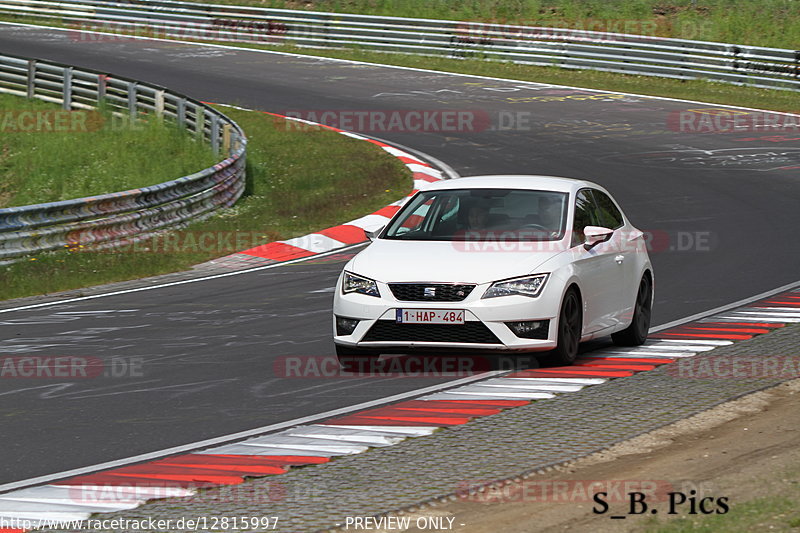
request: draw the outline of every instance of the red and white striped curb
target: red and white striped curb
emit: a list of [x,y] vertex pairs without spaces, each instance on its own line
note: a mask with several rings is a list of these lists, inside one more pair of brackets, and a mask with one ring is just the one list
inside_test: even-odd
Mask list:
[[325,128],[347,136],[374,144],[402,161],[413,174],[413,187],[408,196],[366,216],[310,234],[283,241],[271,242],[208,262],[209,265],[228,265],[232,267],[251,267],[265,260],[270,262],[291,260],[331,251],[367,241],[366,231],[373,231],[385,226],[388,221],[413,194],[428,187],[431,183],[444,179],[444,173],[413,155],[383,142],[337,128],[293,117],[264,112],[266,114],[284,119],[303,123],[315,127]]
[[276,433],[189,453],[72,477],[48,484],[0,494],[0,523],[19,527],[0,529],[0,533],[18,533],[32,528],[53,525],[53,521],[73,521],[85,519],[96,513],[104,513],[134,508],[151,499],[193,496],[199,488],[240,484],[248,477],[261,477],[284,474],[290,467],[326,463],[334,457],[361,453],[372,447],[391,446],[405,439],[428,435],[438,428],[464,424],[474,418],[495,414],[505,409],[578,391],[584,387],[598,385],[612,379],[630,376],[763,334],[791,323],[800,323],[800,289],[794,289],[738,308],[664,330],[652,335],[643,346],[628,348],[611,347],[582,355],[573,366],[524,370],[389,405],[360,411],[313,424],[298,426]]

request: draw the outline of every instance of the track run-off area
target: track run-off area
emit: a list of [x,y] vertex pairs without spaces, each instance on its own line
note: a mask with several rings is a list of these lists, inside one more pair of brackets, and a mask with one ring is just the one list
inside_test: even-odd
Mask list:
[[[656,279],[654,326],[665,325],[797,282],[800,260],[790,236],[798,224],[797,193],[800,176],[800,140],[759,131],[714,134],[699,130],[702,118],[730,108],[715,105],[249,50],[166,41],[116,38],[83,40],[66,30],[0,24],[0,51],[51,60],[156,83],[199,99],[311,119],[336,117],[340,126],[420,151],[448,164],[462,176],[486,174],[545,174],[590,179],[609,189],[636,226],[649,232]],[[344,263],[355,251],[348,251],[223,277],[0,314],[0,355],[92,357],[105,371],[88,379],[1,379],[0,387],[3,445],[0,451],[0,486],[13,483],[290,422],[389,398],[413,398],[420,389],[434,389],[464,378],[438,374],[355,377],[337,373],[313,375],[293,363],[334,356],[330,337],[332,288]],[[743,116],[759,112],[738,109]],[[588,347],[602,350],[607,342]]]

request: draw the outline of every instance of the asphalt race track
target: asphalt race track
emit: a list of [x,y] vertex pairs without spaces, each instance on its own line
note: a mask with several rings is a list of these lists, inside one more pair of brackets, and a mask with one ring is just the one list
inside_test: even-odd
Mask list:
[[[637,227],[652,232],[656,279],[655,326],[707,310],[796,281],[800,265],[793,234],[798,226],[797,183],[800,178],[800,141],[769,139],[770,133],[702,134],[672,130],[677,112],[714,106],[512,82],[188,44],[127,39],[81,40],[72,32],[0,24],[0,52],[52,60],[160,84],[201,100],[235,104],[279,113],[320,111],[469,111],[479,118],[476,127],[427,132],[371,131],[363,132],[419,150],[450,164],[461,175],[500,173],[549,174],[591,179],[610,189]],[[452,378],[423,377],[301,378],[284,375],[284,357],[333,355],[330,330],[331,289],[346,257],[339,256],[208,281],[0,315],[0,355],[71,355],[102,363],[111,375],[84,380],[0,379],[0,415],[3,445],[0,451],[0,484],[113,460],[292,419],[437,384]]]

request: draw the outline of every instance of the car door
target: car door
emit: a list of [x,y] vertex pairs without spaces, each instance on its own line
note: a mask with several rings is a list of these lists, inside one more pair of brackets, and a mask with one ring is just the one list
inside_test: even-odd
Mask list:
[[635,230],[627,231],[622,213],[611,198],[602,191],[593,188],[592,193],[598,208],[598,217],[601,226],[616,229],[614,239],[617,250],[616,262],[621,265],[623,274],[620,287],[620,297],[619,320],[625,322],[630,321],[638,289],[641,266],[641,257],[637,240],[642,233]]
[[574,266],[579,279],[584,305],[584,333],[593,333],[616,326],[620,320],[622,303],[622,285],[624,278],[624,271],[620,262],[619,232],[617,230],[608,241],[599,243],[588,249],[584,246],[585,240],[583,229],[587,226],[602,226],[598,206],[590,189],[582,189],[576,195],[574,208],[572,248]]

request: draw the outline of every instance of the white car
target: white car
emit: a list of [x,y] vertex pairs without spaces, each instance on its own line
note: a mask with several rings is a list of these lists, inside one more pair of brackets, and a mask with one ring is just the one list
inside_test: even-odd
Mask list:
[[653,271],[642,232],[633,227],[606,190],[590,181],[544,176],[506,175],[472,177],[441,181],[414,195],[372,239],[372,243],[346,264],[335,289],[333,312],[334,341],[340,361],[376,357],[382,353],[455,350],[548,351],[555,364],[570,365],[576,357],[579,342],[610,334],[617,344],[640,345],[647,339],[653,296]]

